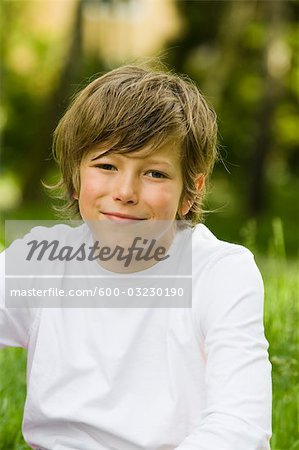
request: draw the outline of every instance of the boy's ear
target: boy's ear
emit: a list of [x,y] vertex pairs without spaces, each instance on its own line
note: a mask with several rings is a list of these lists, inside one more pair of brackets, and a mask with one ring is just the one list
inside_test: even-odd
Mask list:
[[[194,202],[192,200],[184,199],[184,200],[182,203],[181,210],[181,214],[184,216],[188,213],[192,206]],[[200,174],[197,178],[195,182],[196,191],[198,192],[198,193],[204,189],[205,183],[205,176],[202,174]]]
[[71,196],[71,199],[79,200],[80,184],[80,170],[78,166],[74,171],[72,175],[72,188],[74,189],[70,196]]
[[197,192],[199,192],[204,189],[205,183],[205,178],[204,174],[200,174],[197,178],[195,184]]

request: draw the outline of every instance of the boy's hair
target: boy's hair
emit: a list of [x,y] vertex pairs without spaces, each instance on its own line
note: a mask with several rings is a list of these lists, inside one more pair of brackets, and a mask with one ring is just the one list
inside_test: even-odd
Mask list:
[[[54,133],[53,148],[54,157],[61,170],[61,179],[53,188],[62,190],[62,197],[67,200],[65,205],[59,210],[72,216],[79,215],[78,201],[73,198],[73,193],[80,190],[79,168],[83,156],[97,144],[104,144],[109,152],[130,153],[148,145],[154,150],[171,141],[179,142],[181,149],[181,162],[183,182],[182,200],[185,195],[193,204],[189,212],[184,218],[194,223],[198,222],[202,215],[201,205],[204,192],[196,192],[195,181],[199,174],[204,174],[207,178],[210,174],[217,156],[217,130],[216,115],[192,81],[187,77],[134,65],[127,65],[115,69],[94,80],[78,93],[58,125]],[[177,219],[183,218],[178,215]]]

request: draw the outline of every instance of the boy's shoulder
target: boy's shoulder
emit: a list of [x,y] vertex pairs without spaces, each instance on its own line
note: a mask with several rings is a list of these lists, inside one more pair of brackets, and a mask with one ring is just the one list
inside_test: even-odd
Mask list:
[[0,264],[1,270],[14,274],[20,273],[25,270],[25,274],[31,262],[30,253],[34,247],[36,249],[35,253],[37,256],[40,252],[46,256],[52,250],[57,249],[57,251],[67,246],[72,246],[75,248],[77,243],[83,242],[89,238],[87,226],[78,222],[77,226],[72,226],[62,223],[56,223],[53,227],[53,223],[47,221],[47,225],[38,225],[26,231],[25,224],[22,230],[22,223],[16,231],[10,233],[10,242],[7,247],[0,255]]
[[227,256],[234,255],[246,255],[251,258],[253,257],[252,252],[242,245],[228,242],[218,239],[208,228],[208,227],[202,224],[199,224],[194,227],[192,235],[192,256],[197,266],[201,265],[204,266],[211,262],[215,262]]
[[50,223],[46,225],[40,225],[33,227],[25,237],[27,239],[45,240],[49,241],[58,240],[62,246],[63,244],[67,245],[79,239],[88,234],[86,224],[79,222],[63,223]]

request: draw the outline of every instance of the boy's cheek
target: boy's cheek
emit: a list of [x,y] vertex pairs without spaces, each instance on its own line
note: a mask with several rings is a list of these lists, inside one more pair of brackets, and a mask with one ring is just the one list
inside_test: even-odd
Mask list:
[[154,208],[162,214],[166,216],[172,215],[177,212],[179,205],[179,195],[173,192],[165,192],[161,191],[158,195],[152,196],[152,198],[148,200],[151,204],[153,208]]
[[86,201],[94,199],[98,194],[99,196],[99,188],[100,186],[99,181],[96,181],[92,177],[85,179],[81,180],[80,194],[79,198],[84,198],[85,200]]

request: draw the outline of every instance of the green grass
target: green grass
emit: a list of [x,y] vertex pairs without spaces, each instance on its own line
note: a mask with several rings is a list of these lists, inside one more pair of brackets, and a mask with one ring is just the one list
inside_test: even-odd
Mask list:
[[[299,410],[299,363],[298,359],[299,339],[298,335],[299,325],[299,294],[298,263],[294,260],[288,260],[285,254],[284,241],[281,223],[277,218],[273,223],[273,236],[269,244],[267,255],[261,255],[256,258],[263,276],[265,285],[265,331],[270,344],[270,357],[273,369],[273,436],[271,442],[271,450],[299,450],[298,414]],[[0,352],[0,390],[1,394],[0,413],[0,450],[21,450],[28,449],[21,436],[21,422],[26,390],[25,379],[25,353],[20,349],[5,349]],[[245,238],[245,244],[254,250],[254,230],[250,230],[250,225]]]
[[265,328],[267,337],[270,343],[270,359],[272,363],[273,379],[273,427],[272,450],[299,450],[298,410],[299,402],[299,384],[298,337],[298,304],[299,300],[298,281],[298,266],[296,262],[292,263],[280,258],[276,259],[272,258],[267,261],[261,261],[261,267],[265,283]]
[[25,373],[26,365],[26,355],[25,351],[21,349],[5,349],[0,352],[0,396],[1,400],[0,405],[0,450],[19,450],[28,449],[22,437],[21,428],[23,409],[26,392],[26,377]]

